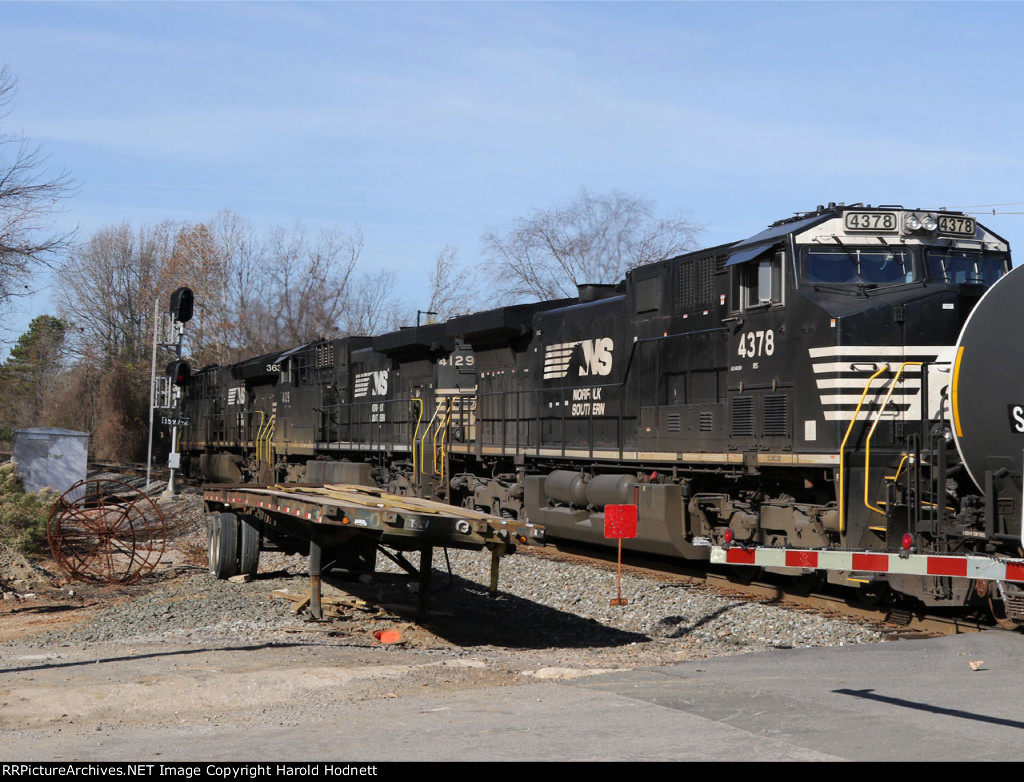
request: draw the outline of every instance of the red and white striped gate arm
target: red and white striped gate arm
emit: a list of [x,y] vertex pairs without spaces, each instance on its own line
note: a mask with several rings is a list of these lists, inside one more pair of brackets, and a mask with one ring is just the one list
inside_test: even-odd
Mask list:
[[721,564],[798,568],[835,571],[852,571],[868,573],[942,576],[1002,581],[1024,582],[1024,559],[998,559],[985,556],[912,554],[901,557],[898,553],[812,550],[759,547],[744,548],[735,545],[728,547],[712,546],[711,563]]

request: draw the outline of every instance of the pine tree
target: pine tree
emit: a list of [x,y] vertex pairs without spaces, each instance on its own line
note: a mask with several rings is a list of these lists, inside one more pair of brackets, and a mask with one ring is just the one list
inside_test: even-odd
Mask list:
[[53,390],[56,379],[62,368],[66,327],[61,319],[48,315],[41,315],[32,320],[28,330],[18,340],[6,362],[0,366],[0,440],[12,440],[14,429],[46,424],[41,419],[46,395]]

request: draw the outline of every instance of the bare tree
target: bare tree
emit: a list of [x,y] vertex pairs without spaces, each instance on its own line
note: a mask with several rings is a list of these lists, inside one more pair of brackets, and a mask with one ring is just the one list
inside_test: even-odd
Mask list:
[[14,97],[16,81],[6,64],[0,68],[0,307],[8,305],[13,297],[31,294],[31,277],[39,268],[50,265],[54,257],[69,246],[73,232],[52,232],[52,220],[61,200],[71,193],[72,183],[66,172],[52,176],[45,170],[47,159],[38,146],[15,134],[3,130],[2,124],[9,114],[9,107]]
[[258,352],[270,333],[269,300],[271,281],[269,271],[265,269],[264,250],[248,222],[233,213],[224,211],[208,222],[182,226],[174,240],[174,252],[162,269],[163,289],[167,292],[181,286],[192,288],[195,298],[194,315],[185,334],[192,360],[198,365],[234,363],[253,345]]
[[154,302],[168,294],[171,283],[164,275],[173,252],[179,226],[169,222],[136,230],[127,223],[102,229],[72,251],[59,270],[58,308],[63,320],[68,323],[67,342],[70,353],[77,358],[85,372],[71,379],[78,387],[77,397],[68,403],[79,407],[76,418],[87,421],[100,458],[141,458],[145,453]]
[[431,274],[428,283],[431,296],[427,311],[434,313],[433,318],[442,321],[458,314],[463,314],[479,307],[479,292],[475,270],[465,268],[459,264],[457,247],[445,246],[436,257],[434,270]]
[[249,222],[230,212],[221,212],[212,222],[184,228],[179,236],[176,254],[178,284],[190,285],[196,294],[196,324],[188,330],[193,357],[199,362],[230,363],[241,358],[342,333],[352,291],[353,275],[363,248],[363,237],[358,225],[350,234],[338,229],[326,229],[312,236],[301,223],[290,229],[274,228],[264,237],[257,236]]
[[529,217],[519,219],[503,232],[488,231],[482,238],[487,258],[485,269],[497,287],[497,292],[506,300],[563,298],[576,295],[576,285],[589,283],[613,283],[619,281],[627,271],[640,265],[678,254],[696,246],[695,237],[703,228],[683,215],[666,218],[657,217],[654,201],[616,191],[602,195],[593,195],[582,188],[577,196],[566,205],[533,212]]
[[291,345],[323,337],[338,336],[341,321],[350,305],[352,277],[363,248],[363,238],[358,226],[352,235],[336,230],[323,230],[312,240],[303,226],[298,225],[292,231],[276,230],[271,233],[268,244],[269,273],[274,284],[273,313],[278,346]]
[[154,301],[169,293],[173,281],[166,279],[165,266],[172,255],[178,228],[174,223],[166,222],[153,227],[134,229],[127,223],[100,229],[87,241],[73,250],[59,270],[58,307],[63,319],[69,324],[69,346],[74,354],[102,364],[120,361],[130,366],[148,366]]
[[360,231],[325,230],[312,237],[300,224],[292,229],[275,229],[264,237],[256,236],[248,222],[226,211],[209,222],[197,224],[163,223],[138,229],[126,224],[102,229],[73,249],[60,269],[59,311],[68,325],[68,350],[89,371],[67,375],[76,390],[68,399],[68,417],[87,421],[91,431],[103,434],[106,447],[136,454],[145,443],[154,306],[166,307],[170,293],[179,286],[189,286],[195,294],[195,312],[186,333],[191,360],[198,364],[227,363],[320,338],[355,333],[376,333],[396,326],[400,309],[393,300],[394,274],[386,270],[365,276],[355,273],[364,242]]
[[194,313],[187,331],[193,359],[200,365],[219,363],[227,357],[223,311],[224,281],[226,276],[225,257],[216,243],[213,232],[207,224],[200,223],[181,227],[174,238],[172,255],[165,262],[161,270],[161,289],[174,289],[185,285],[193,291],[195,299]]
[[352,282],[347,298],[346,305],[340,323],[340,332],[345,335],[375,335],[397,329],[401,323],[402,317],[408,311],[405,305],[396,300],[392,294],[396,279],[395,271],[383,269],[375,273],[358,275]]
[[205,310],[215,309],[212,319],[215,324],[218,353],[209,359],[215,363],[228,364],[243,357],[270,350],[276,340],[274,333],[274,320],[271,315],[272,281],[268,271],[269,264],[265,244],[255,233],[250,223],[240,216],[224,210],[208,225],[219,259],[222,278],[216,291],[207,292],[208,300],[196,304]]

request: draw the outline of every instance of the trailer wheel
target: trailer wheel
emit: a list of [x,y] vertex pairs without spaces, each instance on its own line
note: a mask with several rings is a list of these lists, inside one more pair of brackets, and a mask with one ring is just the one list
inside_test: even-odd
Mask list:
[[209,541],[208,548],[209,572],[220,579],[226,579],[236,574],[237,570],[238,520],[234,513],[218,513],[209,516]]
[[243,515],[238,518],[239,534],[239,543],[238,572],[244,575],[255,576],[258,570],[261,538],[259,529],[253,516]]

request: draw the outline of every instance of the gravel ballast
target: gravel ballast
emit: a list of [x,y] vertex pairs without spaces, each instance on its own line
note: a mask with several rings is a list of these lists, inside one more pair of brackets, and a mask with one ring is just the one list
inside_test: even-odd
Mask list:
[[[616,597],[615,569],[524,552],[501,559],[500,597],[493,599],[487,593],[490,559],[488,552],[450,551],[436,554],[431,619],[426,629],[413,625],[410,611],[416,602],[416,584],[381,556],[378,563],[379,573],[371,584],[336,582],[325,589],[328,596],[360,598],[385,609],[346,611],[344,616],[314,624],[307,615],[291,613],[291,601],[270,596],[277,589],[299,594],[309,591],[305,558],[263,553],[260,576],[248,583],[221,582],[198,567],[162,569],[140,587],[111,590],[92,600],[110,602],[85,623],[48,630],[17,640],[19,646],[57,649],[107,643],[311,643],[342,646],[378,646],[372,633],[397,626],[403,634],[403,648],[444,655],[469,654],[516,667],[563,666],[584,670],[644,666],[770,649],[876,643],[889,636],[867,625],[718,593],[711,589],[628,573],[622,576],[622,593],[629,605],[610,606],[610,599]],[[197,498],[176,508],[183,520],[171,548],[201,552],[205,544],[205,524]]]

